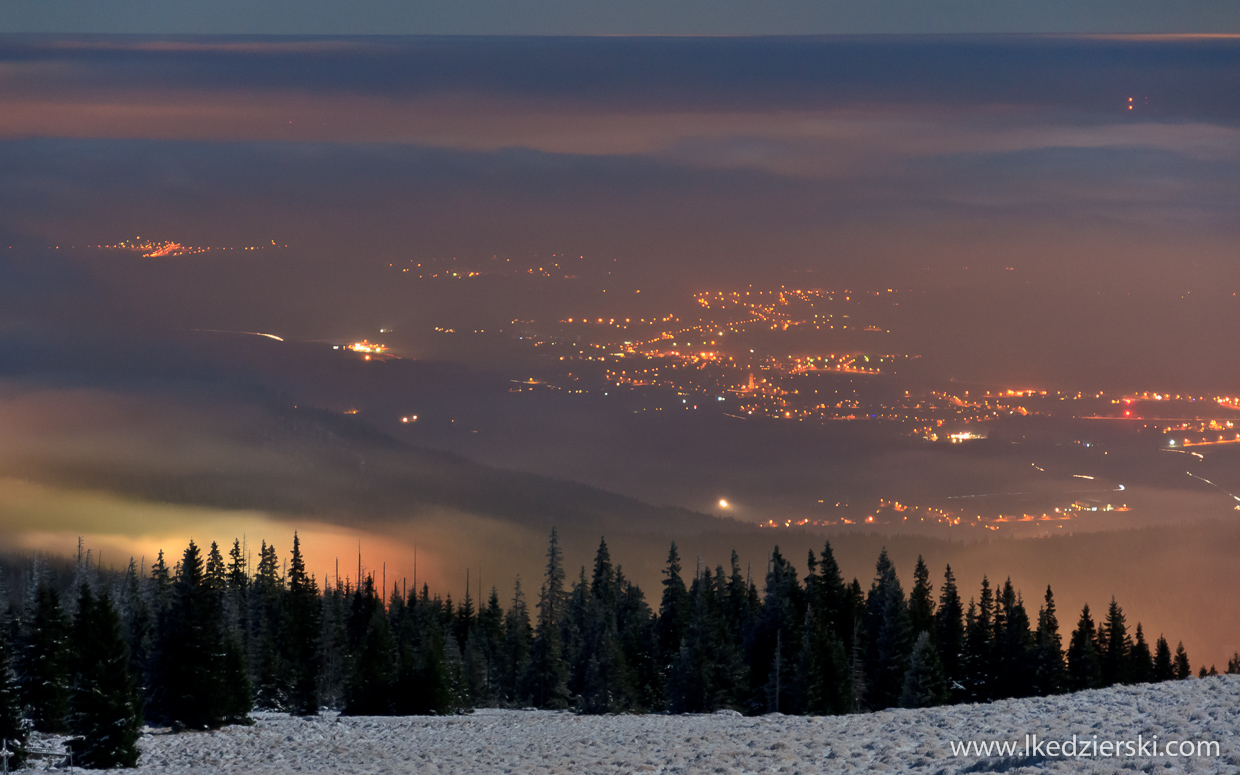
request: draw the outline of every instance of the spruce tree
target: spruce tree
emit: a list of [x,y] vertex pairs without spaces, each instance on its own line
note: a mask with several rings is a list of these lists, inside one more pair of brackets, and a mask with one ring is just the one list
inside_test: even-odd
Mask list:
[[227,584],[230,589],[243,593],[248,589],[250,582],[246,566],[246,559],[239,539],[234,539],[234,543],[230,549],[227,570]]
[[966,634],[965,653],[962,670],[965,681],[967,699],[974,702],[985,702],[993,699],[996,693],[994,625],[994,597],[988,579],[984,576],[982,583],[979,601],[976,605],[971,598],[966,618]]
[[207,588],[219,594],[223,593],[227,585],[225,564],[217,542],[213,541],[210,546],[205,563],[203,582]]
[[745,699],[741,690],[746,675],[735,633],[728,629],[727,598],[731,582],[720,568],[714,579],[707,574],[696,577],[689,589],[689,620],[679,653],[673,662],[667,681],[667,708],[673,712],[712,712],[719,709],[743,707]]
[[129,653],[122,634],[120,618],[106,592],[96,598],[89,584],[82,584],[72,633],[74,674],[69,706],[68,727],[73,737],[69,743],[76,764],[96,769],[136,766],[139,756],[137,745],[141,724],[140,700],[129,669]]
[[804,596],[795,569],[776,546],[771,556],[765,582],[765,591],[750,653],[752,701],[754,707],[769,712],[798,713],[804,693],[796,672],[800,662],[802,631],[805,613]]
[[802,673],[807,686],[806,711],[817,714],[841,714],[852,710],[851,674],[844,635],[850,634],[852,620],[847,591],[828,542],[819,562],[810,551],[810,571],[807,575],[807,609],[803,630]]
[[171,604],[173,592],[173,581],[172,574],[164,558],[164,553],[162,549],[158,553],[157,557],[151,568],[151,574],[149,578],[149,595],[153,614],[157,621],[164,615]]
[[585,568],[583,565],[568,595],[563,617],[560,622],[561,641],[563,645],[563,657],[568,669],[568,677],[567,686],[570,696],[579,699],[585,683],[588,661],[586,657],[586,642],[587,619],[590,606],[590,585],[586,578]]
[[348,675],[349,645],[347,630],[348,592],[337,578],[335,583],[324,591],[322,628],[320,635],[320,684],[321,700],[327,707],[338,709],[343,706]]
[[504,697],[508,704],[520,705],[526,702],[525,689],[522,678],[529,670],[531,646],[533,639],[533,631],[519,577],[515,580],[513,601],[504,617],[504,645],[501,683]]
[[[625,666],[625,687],[629,711],[644,712],[659,710],[663,707],[664,675],[659,663],[657,635],[655,628],[657,621],[641,589],[625,577],[622,568],[618,566],[616,570],[617,598],[616,607],[617,635]],[[720,567],[716,581],[716,587],[723,585],[722,570]]]
[[251,641],[253,633],[251,628],[249,595],[250,585],[246,558],[239,539],[235,539],[229,552],[225,574],[225,614],[226,628],[230,637],[238,643],[241,650],[241,655],[246,658],[247,680],[252,682],[249,676],[248,656],[252,647]]
[[1128,664],[1126,669],[1127,683],[1147,683],[1153,681],[1153,658],[1148,644],[1145,639],[1141,623],[1138,622],[1132,646],[1128,654]]
[[1036,652],[1034,681],[1036,694],[1042,696],[1058,694],[1065,690],[1067,681],[1065,661],[1052,589],[1048,584],[1043,605],[1040,610],[1034,646]]
[[70,682],[71,652],[69,640],[70,622],[62,608],[59,593],[45,580],[38,584],[26,627],[21,660],[22,696],[36,731],[48,733],[64,732]]
[[126,573],[122,592],[121,605],[122,625],[125,632],[125,639],[129,647],[129,670],[138,688],[139,696],[145,699],[152,669],[151,655],[155,633],[154,619],[139,576],[137,563],[131,558]]
[[556,530],[552,528],[547,556],[546,577],[539,594],[537,627],[531,648],[529,672],[526,678],[526,694],[534,705],[541,708],[558,709],[567,708],[569,695],[567,686],[568,666],[564,659],[561,626],[565,603],[563,560]]
[[1159,682],[1173,680],[1176,674],[1174,661],[1167,641],[1164,636],[1160,635],[1156,643],[1155,653],[1153,663],[1153,682]]
[[919,555],[914,573],[914,585],[909,595],[908,604],[910,623],[915,639],[920,632],[930,632],[933,639],[935,633],[934,622],[934,614],[935,604],[933,598],[933,588],[931,584],[929,571],[921,555]]
[[[144,689],[144,715],[151,720],[166,718],[167,691],[163,681],[162,670],[164,659],[162,650],[165,639],[162,628],[167,624],[173,593],[172,576],[161,548],[141,589],[140,599],[146,603],[148,620],[146,625],[135,617],[129,621],[131,657],[135,674],[141,676]],[[140,663],[132,661],[139,653],[142,658]],[[146,634],[144,640],[139,633],[144,630]]]
[[226,683],[226,638],[222,611],[217,594],[207,584],[204,577],[204,564],[198,546],[191,540],[183,555],[173,587],[171,604],[160,627],[161,634],[159,675],[164,689],[162,719],[177,727],[192,729],[213,729],[225,724],[229,701],[229,689]]
[[351,677],[347,689],[346,705],[342,712],[349,715],[390,715],[393,711],[393,691],[397,676],[397,658],[396,643],[381,599],[375,589],[373,576],[366,579],[363,589],[355,593],[355,601],[360,600],[353,613],[353,628],[362,630],[356,648]]
[[1109,686],[1120,683],[1125,683],[1129,681],[1130,654],[1132,643],[1127,631],[1125,617],[1113,596],[1108,611],[1098,636],[1102,673],[1102,686]]
[[1015,591],[1009,578],[1005,582],[999,600],[995,639],[997,666],[996,697],[1024,697],[1033,693],[1036,668],[1033,637],[1030,631],[1030,622],[1022,601]]
[[467,569],[465,596],[457,608],[453,632],[458,644],[463,648],[476,622],[476,612],[470,589],[469,578]]
[[278,552],[274,546],[262,541],[260,548],[259,560],[250,593],[249,610],[250,651],[249,662],[258,707],[271,710],[284,710],[287,704],[288,688],[285,682],[288,672],[283,668],[279,632],[284,614],[285,590],[283,580],[280,576]]
[[935,640],[950,695],[953,700],[961,701],[967,696],[963,670],[965,643],[964,608],[951,567],[947,564],[937,611],[935,613]]
[[1188,657],[1185,649],[1181,640],[1178,644],[1174,657],[1174,678],[1178,680],[1183,680],[1191,677],[1192,673]]
[[441,622],[427,616],[422,620],[418,645],[415,654],[416,659],[410,691],[406,693],[396,692],[395,703],[411,702],[411,712],[417,714],[447,715],[459,707],[459,690],[456,672],[459,666],[452,653],[456,649],[454,636],[450,635]]
[[870,709],[879,710],[898,705],[913,641],[908,606],[895,569],[884,547],[876,564],[876,573],[866,600],[866,666],[868,690],[866,701]]
[[254,706],[253,695],[253,687],[248,670],[244,648],[236,635],[225,632],[224,637],[223,673],[224,693],[222,710],[223,722],[229,724],[251,725],[255,722],[248,715]]
[[1230,675],[1240,674],[1240,652],[1234,652],[1231,658],[1229,659],[1226,672]]
[[931,707],[943,704],[947,701],[948,693],[937,651],[932,642],[928,631],[922,631],[918,636],[904,680],[900,698],[900,706],[906,708],[920,708]]
[[8,765],[10,770],[21,768],[25,764],[27,753],[28,732],[23,722],[20,689],[14,669],[14,661],[7,630],[9,623],[6,614],[0,622],[0,739],[11,754]]
[[664,674],[679,652],[689,616],[688,603],[688,591],[681,574],[681,563],[676,543],[671,542],[662,584],[663,588],[656,627],[660,663]]
[[596,555],[585,614],[580,659],[585,666],[581,688],[581,708],[588,713],[611,713],[631,709],[633,701],[627,662],[620,643],[618,620],[619,584],[605,540],[601,540]]
[[1072,634],[1067,654],[1068,686],[1072,692],[1101,687],[1102,683],[1102,669],[1100,657],[1097,650],[1097,635],[1095,625],[1087,603],[1083,608],[1077,627]]
[[[212,542],[205,562],[202,583],[205,592],[214,599],[214,606],[220,612],[223,655],[220,661],[222,674],[221,716],[224,724],[252,724],[249,713],[253,706],[253,689],[242,644],[243,638],[237,619],[237,612],[234,608],[235,597],[232,593],[229,572],[217,543]],[[233,549],[239,549],[236,541]]]
[[280,684],[287,688],[287,707],[292,714],[302,716],[317,715],[319,707],[318,683],[319,673],[319,640],[321,633],[321,603],[316,580],[307,573],[298,535],[294,533],[280,633],[281,665],[285,674]]
[[479,612],[476,639],[481,647],[483,667],[483,677],[480,694],[485,704],[492,707],[502,706],[504,699],[503,685],[504,663],[504,649],[506,637],[504,614],[496,588],[492,587],[487,603]]
[[818,575],[814,583],[815,605],[820,616],[826,620],[847,651],[851,644],[851,633],[859,611],[843,578],[829,541],[824,543],[824,547],[817,563]]

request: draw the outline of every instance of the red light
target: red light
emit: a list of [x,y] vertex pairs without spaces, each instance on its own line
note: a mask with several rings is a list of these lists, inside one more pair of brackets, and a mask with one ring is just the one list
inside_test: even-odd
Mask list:
[[1124,414],[1125,417],[1130,417],[1131,415],[1131,411],[1125,411]]

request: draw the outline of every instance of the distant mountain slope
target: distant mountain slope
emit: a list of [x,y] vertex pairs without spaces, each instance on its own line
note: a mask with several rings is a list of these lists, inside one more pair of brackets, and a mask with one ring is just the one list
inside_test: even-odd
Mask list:
[[729,521],[679,508],[653,506],[629,497],[573,482],[482,465],[454,454],[412,447],[381,433],[359,419],[317,409],[242,403],[201,394],[191,398],[168,391],[113,392],[85,390],[46,390],[37,394],[19,393],[1,402],[9,432],[0,446],[0,473],[62,487],[101,490],[149,501],[266,512],[336,523],[380,523],[413,518],[437,510],[453,510],[547,531],[552,525],[569,525],[597,532],[628,530],[659,533],[724,527]]

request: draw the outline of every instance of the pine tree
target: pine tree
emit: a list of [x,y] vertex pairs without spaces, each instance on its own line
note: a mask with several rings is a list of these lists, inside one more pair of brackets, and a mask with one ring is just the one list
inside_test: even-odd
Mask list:
[[568,666],[564,658],[561,630],[561,619],[564,613],[565,603],[563,560],[556,531],[553,527],[548,548],[546,577],[539,596],[537,629],[531,648],[529,673],[526,678],[526,694],[535,706],[543,708],[562,709],[568,706]]
[[928,631],[922,631],[918,636],[904,680],[900,700],[900,706],[906,708],[920,708],[931,707],[943,704],[947,701],[948,693],[937,651],[932,642]]
[[1169,645],[1164,636],[1160,635],[1156,643],[1153,665],[1153,681],[1162,682],[1174,679],[1176,675],[1175,666]]
[[1240,652],[1235,652],[1229,660],[1226,673],[1230,675],[1240,674]]
[[1153,658],[1148,644],[1145,639],[1141,623],[1137,623],[1134,640],[1128,655],[1128,664],[1126,669],[1127,683],[1147,683],[1153,681]]
[[0,740],[12,755],[9,759],[8,765],[11,770],[23,767],[26,761],[28,733],[22,722],[22,715],[20,689],[14,669],[14,662],[7,633],[9,625],[7,614],[0,623]]
[[1034,646],[1036,652],[1035,661],[1035,694],[1042,696],[1058,694],[1065,690],[1067,681],[1065,662],[1052,588],[1048,585],[1044,599],[1044,603],[1039,612],[1039,617]]
[[1185,649],[1181,640],[1178,645],[1174,657],[1174,678],[1178,680],[1186,679],[1191,677],[1192,673],[1188,657]]
[[82,584],[72,633],[74,674],[68,719],[69,730],[74,736],[69,743],[76,764],[97,769],[136,766],[139,756],[137,745],[141,724],[140,700],[129,670],[129,654],[122,635],[120,619],[107,593],[96,598],[89,584]]
[[908,605],[910,622],[914,639],[920,632],[930,632],[933,641],[935,631],[934,622],[934,614],[935,604],[933,598],[933,588],[931,584],[929,571],[921,555],[919,555],[914,573],[914,585],[909,595]]
[[70,682],[71,656],[69,641],[70,622],[61,606],[59,594],[47,581],[41,581],[38,585],[26,628],[21,659],[22,695],[36,730],[47,733],[58,733],[64,731]]
[[1078,625],[1072,634],[1067,654],[1068,678],[1068,686],[1071,691],[1078,691],[1096,688],[1102,685],[1102,667],[1096,644],[1097,640],[1096,629],[1087,603],[1083,608]]
[[935,640],[950,695],[953,700],[961,702],[967,695],[963,671],[965,644],[964,609],[951,567],[947,565],[937,611],[935,613]]

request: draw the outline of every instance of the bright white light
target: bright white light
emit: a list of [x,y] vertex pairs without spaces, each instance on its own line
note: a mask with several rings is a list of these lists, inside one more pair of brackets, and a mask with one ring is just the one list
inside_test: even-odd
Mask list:
[[729,504],[727,500],[725,499],[720,499],[719,502],[719,506],[722,508],[729,508]]

